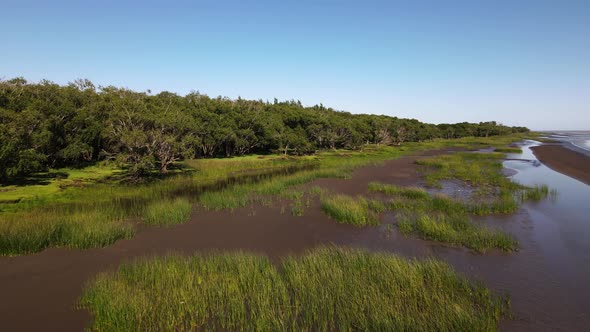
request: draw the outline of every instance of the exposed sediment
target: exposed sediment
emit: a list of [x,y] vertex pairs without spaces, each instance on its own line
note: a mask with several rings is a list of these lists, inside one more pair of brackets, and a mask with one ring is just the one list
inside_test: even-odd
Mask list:
[[546,165],[556,171],[576,179],[590,185],[590,157],[572,150],[566,148],[559,144],[544,144],[544,145],[533,147],[531,149],[539,160]]

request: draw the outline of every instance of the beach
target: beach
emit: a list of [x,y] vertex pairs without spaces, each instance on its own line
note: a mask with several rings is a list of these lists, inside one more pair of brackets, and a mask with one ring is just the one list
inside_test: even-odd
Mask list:
[[537,158],[543,163],[554,170],[561,173],[576,179],[586,184],[590,184],[590,158],[586,155],[568,148],[567,148],[560,144],[544,144],[544,145],[533,147],[531,149]]

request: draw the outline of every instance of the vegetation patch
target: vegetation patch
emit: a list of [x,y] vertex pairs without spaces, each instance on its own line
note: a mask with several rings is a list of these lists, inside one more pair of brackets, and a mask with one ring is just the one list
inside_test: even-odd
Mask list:
[[480,285],[458,276],[448,264],[436,260],[410,261],[393,255],[338,248],[321,248],[309,252],[303,256],[284,259],[278,268],[274,267],[267,258],[244,253],[198,255],[191,257],[172,256],[125,264],[115,272],[100,274],[87,288],[79,304],[95,316],[90,330],[105,331],[121,331],[264,330],[268,331],[401,330],[429,331],[454,330],[496,330],[500,318],[508,313],[508,302]]
[[176,198],[178,199],[160,201],[152,203],[146,207],[143,213],[143,219],[147,224],[156,225],[173,225],[183,223],[189,219],[192,211],[192,204],[185,198]]
[[497,230],[492,230],[482,226],[476,226],[465,214],[439,214],[416,213],[412,214],[398,216],[398,226],[401,232],[405,234],[416,234],[425,239],[432,240],[454,245],[464,246],[479,252],[484,252],[492,248],[498,249],[509,252],[518,249],[518,242],[510,235]]
[[526,190],[522,190],[518,193],[518,197],[521,202],[528,201],[540,201],[544,199],[548,196],[554,197],[558,194],[556,190],[551,190],[545,185],[538,185],[530,188],[526,188]]
[[376,192],[381,192],[390,195],[397,195],[408,198],[413,199],[428,199],[429,195],[427,191],[422,188],[416,187],[404,187],[379,183],[375,182],[371,182],[368,187],[369,191]]
[[338,222],[350,224],[357,226],[377,225],[379,222],[378,217],[371,207],[381,210],[383,206],[376,203],[371,203],[362,197],[358,197],[354,198],[346,195],[330,195],[322,197],[321,202],[321,208],[326,214]]
[[45,211],[5,216],[0,223],[0,253],[4,255],[14,255],[35,252],[51,246],[64,246],[83,249],[108,245],[120,239],[129,238],[134,234],[133,226],[108,212],[88,211],[77,211],[67,214],[56,211]]
[[[47,191],[39,189],[40,184],[33,185],[30,190],[38,193],[13,201],[0,203],[0,255],[10,255],[28,253],[54,246],[70,246],[74,247],[107,245],[121,238],[127,238],[133,234],[133,228],[128,221],[142,219],[149,209],[156,210],[159,201],[173,201],[177,198],[196,200],[197,204],[209,209],[233,209],[257,202],[268,204],[276,197],[296,201],[291,208],[291,214],[302,215],[306,206],[295,187],[320,178],[348,178],[355,168],[375,164],[419,151],[450,147],[468,147],[498,144],[508,144],[522,137],[513,135],[504,137],[484,138],[465,138],[449,140],[433,140],[419,143],[409,142],[401,147],[366,145],[359,151],[345,150],[325,151],[309,156],[258,155],[229,158],[218,158],[187,160],[183,162],[185,172],[141,183],[121,183],[110,177],[115,172],[106,165],[71,171],[66,179],[86,179],[83,186],[71,185],[62,186],[64,179],[58,184],[48,184]],[[83,227],[103,229],[103,232],[92,231],[94,240],[82,242],[71,235],[60,235],[65,227]],[[87,215],[86,222],[64,227],[75,214]],[[0,187],[0,200],[13,194],[13,187]],[[378,212],[382,208],[371,202],[371,208]],[[420,190],[405,195],[425,195]],[[311,190],[313,195],[321,193],[316,189]],[[29,228],[34,228],[33,232],[29,233]]]
[[454,199],[441,194],[432,195],[420,188],[404,187],[378,183],[369,183],[369,191],[382,193],[392,197],[387,208],[398,212],[398,227],[404,234],[415,234],[423,238],[453,245],[460,245],[482,253],[492,248],[513,252],[518,248],[518,242],[510,235],[498,230],[489,229],[470,220],[469,215],[486,215],[500,213],[505,214],[515,212],[521,203],[527,201],[539,201],[550,195],[556,195],[546,186],[525,187],[506,178],[501,172],[502,168],[501,161],[502,155],[498,153],[454,153],[420,160],[416,162],[427,167],[426,181],[432,186],[439,187],[441,180],[461,180],[476,189],[475,194],[466,201]]
[[522,149],[517,147],[499,147],[494,149],[495,152],[506,153],[512,153],[517,154],[522,153]]
[[518,208],[519,202],[544,199],[550,192],[547,186],[527,187],[514,182],[502,175],[502,163],[503,153],[463,153],[445,155],[419,160],[416,163],[427,167],[425,178],[428,184],[433,187],[441,187],[440,180],[458,179],[477,189],[477,197],[473,197],[466,209],[471,213],[480,215],[494,213],[514,213]]

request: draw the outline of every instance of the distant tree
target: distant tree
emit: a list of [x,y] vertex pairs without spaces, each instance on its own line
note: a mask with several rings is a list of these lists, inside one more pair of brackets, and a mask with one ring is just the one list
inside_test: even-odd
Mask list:
[[403,119],[381,115],[353,114],[334,110],[321,104],[305,108],[299,100],[280,101],[275,98],[272,102],[239,98],[235,100],[225,97],[211,98],[197,91],[181,96],[168,92],[154,94],[109,86],[97,88],[90,80],[80,79],[63,86],[44,80],[33,84],[21,77],[0,81],[0,181],[45,170],[50,167],[75,166],[104,159],[116,160],[127,168],[132,178],[139,178],[153,171],[164,173],[179,159],[201,157],[228,157],[250,153],[267,153],[277,150],[284,154],[304,154],[323,149],[357,149],[368,143],[399,145],[408,141],[420,141],[443,137],[454,138],[469,136],[489,136],[529,131],[524,127],[508,127],[492,121],[475,124],[464,122],[456,124],[426,124],[414,119]]

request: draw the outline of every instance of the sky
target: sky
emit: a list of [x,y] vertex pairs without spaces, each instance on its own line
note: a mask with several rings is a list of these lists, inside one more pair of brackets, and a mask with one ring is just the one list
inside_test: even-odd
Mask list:
[[31,81],[46,79],[62,84],[81,78],[91,79],[96,85],[113,85],[141,91],[169,91],[185,94],[193,90],[213,96],[269,100],[299,100],[305,105],[320,104],[352,113],[384,114],[435,123],[495,121],[508,125],[526,126],[535,130],[564,129],[590,129],[590,1],[501,0],[491,1],[330,1],[326,0],[224,1],[14,1],[0,0],[0,79],[22,76]]

